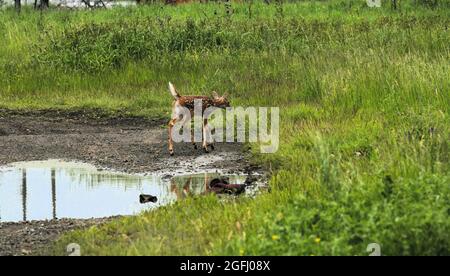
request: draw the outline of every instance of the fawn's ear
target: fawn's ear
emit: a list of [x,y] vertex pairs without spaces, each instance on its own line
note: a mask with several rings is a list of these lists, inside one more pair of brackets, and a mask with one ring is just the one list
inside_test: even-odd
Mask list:
[[217,92],[215,91],[213,91],[212,94],[214,98],[219,98],[219,96]]

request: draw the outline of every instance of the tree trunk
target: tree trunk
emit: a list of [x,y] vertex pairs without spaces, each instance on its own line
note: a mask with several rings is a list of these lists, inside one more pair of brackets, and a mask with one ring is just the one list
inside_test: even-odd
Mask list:
[[397,10],[397,0],[392,0],[392,8],[395,10]]
[[40,8],[42,9],[46,9],[49,8],[49,0],[41,0]]
[[21,10],[21,0],[15,0],[15,9],[19,14]]

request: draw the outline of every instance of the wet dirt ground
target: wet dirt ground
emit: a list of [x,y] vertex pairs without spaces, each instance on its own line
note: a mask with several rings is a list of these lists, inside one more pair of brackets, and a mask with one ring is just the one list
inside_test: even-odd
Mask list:
[[147,119],[139,117],[105,117],[92,112],[77,112],[65,113],[53,111],[29,112],[17,112],[0,110],[0,166],[13,162],[52,159],[60,159],[82,161],[98,166],[131,173],[156,172],[198,171],[204,169],[222,169],[230,173],[248,170],[249,166],[244,157],[241,144],[220,144],[216,146],[216,150],[209,154],[204,154],[200,147],[196,151],[191,144],[175,144],[175,157],[169,156],[167,148],[167,132],[166,127],[167,119]]
[[[195,150],[191,144],[175,144],[175,156],[169,156],[167,148],[167,132],[166,128],[167,118],[157,119],[149,119],[118,114],[113,117],[95,110],[66,112],[48,110],[44,111],[20,112],[0,109],[0,166],[15,162],[26,161],[56,159],[86,162],[101,168],[106,168],[129,173],[152,173],[157,172],[169,175],[180,173],[193,173],[206,170],[219,170],[225,173],[252,173],[259,170],[247,161],[244,146],[240,144],[218,144],[212,153],[206,154],[200,149]],[[31,255],[36,253],[56,239],[63,232],[103,223],[106,219],[93,219],[91,220],[58,220],[42,222],[20,223],[6,223],[0,224],[0,255]]]
[[67,219],[13,223],[0,223],[0,256],[18,256],[41,255],[45,255],[52,243],[54,241],[62,234],[69,231],[86,228],[103,224],[115,218],[101,218],[99,219],[91,219],[85,220]]

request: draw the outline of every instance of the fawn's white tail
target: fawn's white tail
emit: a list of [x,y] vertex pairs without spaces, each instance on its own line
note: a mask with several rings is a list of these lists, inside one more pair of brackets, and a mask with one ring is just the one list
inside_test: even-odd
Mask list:
[[180,98],[180,96],[175,87],[170,81],[169,83],[169,89],[173,97],[176,99]]

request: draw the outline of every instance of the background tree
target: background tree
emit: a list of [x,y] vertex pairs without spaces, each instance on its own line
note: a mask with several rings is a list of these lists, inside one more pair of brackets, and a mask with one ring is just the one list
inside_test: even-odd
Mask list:
[[49,0],[41,0],[40,7],[41,9],[45,9],[49,8]]
[[438,0],[422,0],[420,1],[422,5],[425,5],[430,7],[435,8],[438,6],[439,2]]
[[19,14],[21,10],[21,0],[15,0],[15,9]]
[[392,9],[397,10],[398,6],[398,1],[396,0],[392,0]]

